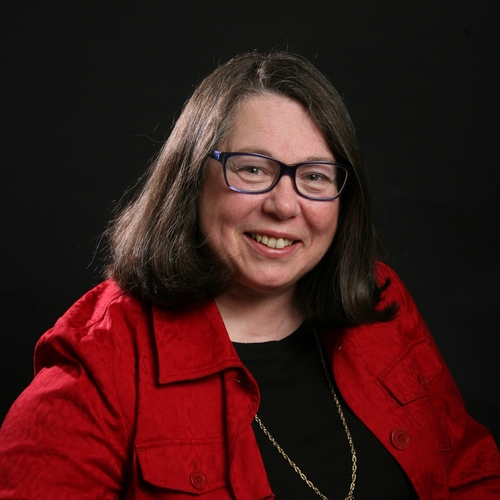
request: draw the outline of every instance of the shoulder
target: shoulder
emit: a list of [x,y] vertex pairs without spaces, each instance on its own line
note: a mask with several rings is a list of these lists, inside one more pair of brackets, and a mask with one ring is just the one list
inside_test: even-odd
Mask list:
[[382,289],[381,301],[380,308],[392,301],[396,301],[401,306],[413,305],[413,300],[410,294],[400,278],[394,270],[386,264],[378,260],[375,265],[375,276],[378,284]]
[[111,358],[118,349],[124,354],[134,349],[140,332],[149,330],[151,312],[147,304],[119,287],[114,281],[109,280],[100,284],[88,292],[82,297],[58,320],[54,326],[41,337],[37,344],[35,352],[35,371],[37,372],[44,366],[52,364],[52,358],[62,354],[72,357],[79,358],[91,356],[94,360],[99,359],[104,360],[107,355]]
[[337,348],[341,343],[343,355],[352,355],[360,362],[366,363],[366,367],[374,374],[378,375],[390,365],[396,363],[410,353],[423,350],[431,359],[436,360],[436,349],[431,335],[410,294],[394,270],[382,262],[377,262],[375,270],[377,281],[381,289],[380,301],[377,307],[384,308],[393,304],[397,305],[397,311],[393,318],[387,321],[381,321],[342,329],[339,335],[333,336],[332,340],[336,338]]
[[383,308],[396,303],[398,310],[392,321],[377,323],[367,326],[371,329],[389,331],[408,337],[410,339],[415,339],[415,334],[419,337],[424,336],[428,336],[429,333],[425,324],[410,293],[398,275],[393,269],[383,262],[377,261],[375,268],[375,273],[378,284],[382,290],[378,308]]
[[56,326],[62,325],[87,329],[100,322],[107,316],[118,316],[125,314],[129,311],[143,308],[143,302],[124,290],[115,282],[111,280],[107,280],[96,286],[80,298],[59,320],[56,324]]
[[[33,491],[61,491],[62,498],[62,490],[70,484],[64,478],[71,476],[73,491],[88,492],[88,498],[109,498],[110,490],[119,490],[128,464],[128,456],[135,429],[140,360],[147,366],[154,366],[153,350],[147,340],[147,309],[141,301],[127,294],[109,280],[97,286],[76,302],[38,342],[35,352],[35,378],[14,404],[6,418],[0,433],[2,453],[0,469],[15,471],[16,464],[22,464],[23,481],[17,482],[14,474],[11,484],[17,487],[16,498],[34,498]],[[60,476],[52,474],[54,469],[61,470]],[[53,497],[49,492],[38,497]],[[146,336],[137,331],[143,328]]]

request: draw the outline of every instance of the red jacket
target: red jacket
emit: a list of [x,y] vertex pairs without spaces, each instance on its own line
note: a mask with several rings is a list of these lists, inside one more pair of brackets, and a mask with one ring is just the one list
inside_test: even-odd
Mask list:
[[[257,385],[236,354],[214,301],[188,313],[166,311],[143,304],[108,280],[85,295],[38,342],[35,357],[36,378],[11,408],[0,432],[0,499],[185,499],[189,498],[254,500],[273,498],[251,425],[260,402]],[[392,282],[383,294],[383,302],[397,301],[401,306],[395,321],[352,328],[323,335],[336,379],[344,400],[401,464],[421,499],[500,499],[500,457],[489,431],[468,417],[454,382],[405,288],[391,270],[382,265],[379,269],[381,279],[389,276]]]

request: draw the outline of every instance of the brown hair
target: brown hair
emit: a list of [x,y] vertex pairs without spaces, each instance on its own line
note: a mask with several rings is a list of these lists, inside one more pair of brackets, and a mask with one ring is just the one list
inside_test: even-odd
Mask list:
[[231,272],[210,250],[200,234],[198,219],[198,200],[208,156],[227,135],[235,110],[242,100],[253,95],[278,94],[303,103],[314,121],[322,131],[337,161],[348,163],[353,167],[353,174],[341,198],[339,223],[333,243],[319,264],[299,281],[297,297],[307,319],[323,325],[352,325],[390,319],[395,311],[394,306],[377,311],[381,291],[374,276],[375,261],[379,256],[379,243],[373,227],[372,212],[365,171],[360,157],[354,128],[342,99],[324,75],[305,59],[293,53],[280,51],[268,53],[251,52],[236,57],[218,68],[201,83],[186,104],[173,130],[152,167],[145,184],[133,202],[126,207],[109,228],[110,259],[106,274],[126,289],[167,308],[186,307],[217,296],[227,288],[231,281]]

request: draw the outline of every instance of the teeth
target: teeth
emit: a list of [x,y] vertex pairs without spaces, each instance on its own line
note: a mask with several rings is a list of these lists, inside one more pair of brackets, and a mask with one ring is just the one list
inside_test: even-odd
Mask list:
[[293,244],[293,240],[285,238],[276,238],[261,234],[252,233],[251,236],[254,240],[265,245],[270,248],[274,248],[281,249],[285,247],[289,246]]

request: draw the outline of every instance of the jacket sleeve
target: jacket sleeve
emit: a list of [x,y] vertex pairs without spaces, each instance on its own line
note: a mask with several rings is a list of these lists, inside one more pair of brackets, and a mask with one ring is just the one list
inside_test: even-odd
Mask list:
[[[35,364],[36,376],[31,384],[16,401],[7,416],[0,431],[0,499],[118,499],[127,470],[132,424],[127,418],[133,406],[133,378],[134,368],[123,345],[115,345],[106,338],[108,330],[113,327],[102,320],[90,327],[76,327],[67,313],[55,327],[41,338],[35,352]],[[125,369],[115,369],[120,364],[113,361],[118,357],[127,365]],[[128,399],[118,392],[125,387]],[[76,316],[73,308],[70,316]]]
[[410,322],[420,325],[420,329],[440,363],[442,368],[430,384],[429,395],[447,434],[450,443],[449,482],[450,497],[454,500],[489,499],[500,499],[500,457],[497,447],[491,434],[485,427],[473,420],[467,412],[461,396],[452,376],[436,346],[428,330],[420,316],[412,299],[404,286],[392,270],[389,270],[391,285],[398,289],[400,311],[399,316],[408,315],[412,318]]

